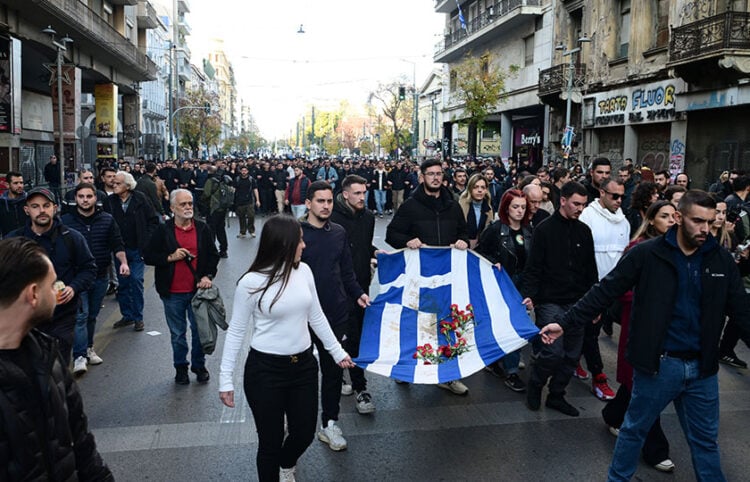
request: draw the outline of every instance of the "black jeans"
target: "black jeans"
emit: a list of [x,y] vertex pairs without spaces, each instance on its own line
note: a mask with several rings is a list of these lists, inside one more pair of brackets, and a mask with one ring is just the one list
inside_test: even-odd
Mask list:
[[585,359],[587,368],[591,372],[591,376],[595,377],[603,372],[603,363],[600,351],[598,340],[606,312],[596,324],[590,322],[585,324],[582,352]]
[[[298,459],[312,442],[316,429],[317,402],[318,396],[317,378],[318,364],[310,349],[295,356],[283,356],[266,354],[255,350],[251,350],[246,361],[244,375],[244,391],[253,415],[259,439],[259,444],[256,462],[260,482],[279,481],[279,469],[294,467]],[[289,434],[284,439],[284,418],[286,414]]]
[[[311,333],[313,341],[318,350],[320,363],[321,377],[321,403],[322,407],[321,420],[323,426],[325,426],[329,420],[337,421],[340,407],[341,388],[343,377],[343,369],[337,364],[326,350],[321,342],[314,333]],[[343,337],[347,334],[348,325],[345,323],[339,325],[333,326],[332,329],[337,339],[341,342]]]
[[[543,344],[539,337],[534,338],[532,345],[532,359],[531,372],[528,381],[529,385],[541,388],[549,381],[549,396],[554,397],[560,397],[564,396],[568,384],[577,366],[581,353],[584,335],[584,328],[570,328],[556,342],[550,345]],[[553,322],[556,316],[564,314],[573,304],[562,305],[547,303],[535,307],[537,327],[542,327]]]
[[[645,440],[642,450],[642,455],[645,462],[650,465],[653,466],[669,458],[669,442],[664,433],[660,424],[660,417],[657,417],[650,429]],[[602,410],[602,415],[606,424],[612,427],[618,428],[622,425],[631,397],[630,390],[624,385],[620,385],[615,398],[607,403],[607,404]]]
[[719,355],[722,356],[728,355],[737,357],[734,350],[740,339],[741,335],[739,327],[733,319],[729,318],[725,326],[719,347]]
[[[355,304],[350,311],[348,337],[346,341],[345,348],[352,358],[358,357],[359,351],[360,341],[364,315],[364,309]],[[357,366],[348,369],[350,376],[353,390],[357,392],[364,391],[368,388],[364,370]]]
[[207,219],[207,224],[210,226],[214,233],[215,237],[219,244],[219,251],[223,253],[227,251],[228,245],[227,237],[225,227],[225,221],[226,211],[218,210],[210,214]]

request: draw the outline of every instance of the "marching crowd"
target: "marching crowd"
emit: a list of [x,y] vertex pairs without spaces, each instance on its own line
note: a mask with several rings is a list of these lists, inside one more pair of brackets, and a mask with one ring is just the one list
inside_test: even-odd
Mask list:
[[[20,480],[47,469],[64,479],[77,472],[80,479],[105,480],[111,475],[96,451],[68,365],[76,377],[103,361],[93,347],[96,319],[104,297],[115,292],[122,317],[113,327],[144,331],[144,282],[145,265],[155,266],[155,288],[162,302],[172,345],[176,384],[190,384],[189,370],[201,384],[210,380],[191,302],[197,289],[210,289],[222,258],[230,257],[225,224],[228,215],[239,218],[239,238],[256,237],[256,215],[268,216],[260,233],[257,255],[237,285],[220,370],[220,398],[226,406],[234,407],[234,368],[245,332],[253,333],[244,373],[245,392],[259,435],[257,467],[260,480],[294,480],[295,463],[316,436],[336,452],[348,446],[338,420],[340,396],[355,395],[357,412],[368,415],[377,409],[363,371],[350,361],[357,355],[377,247],[373,245],[375,219],[390,216],[385,241],[395,249],[443,246],[475,250],[509,275],[542,333],[532,344],[530,366],[523,378],[520,350],[485,368],[515,392],[524,393],[529,410],[540,410],[545,385],[545,406],[570,416],[580,415],[564,396],[571,378],[590,379],[592,395],[607,403],[601,412],[610,432],[618,438],[608,480],[630,480],[640,456],[658,471],[675,471],[658,415],[673,400],[689,443],[698,480],[723,480],[718,453],[718,363],[747,368],[734,350],[740,338],[750,343],[750,307],[741,277],[750,274],[746,239],[750,233],[750,177],[741,172],[728,173],[707,192],[690,189],[688,176],[634,166],[629,159],[615,171],[607,158],[595,158],[586,172],[580,166],[505,164],[499,159],[456,161],[429,159],[421,163],[361,159],[268,159],[252,157],[209,161],[113,163],[79,173],[79,183],[63,196],[58,186],[27,188],[21,173],[8,172],[8,189],[0,198],[0,366],[20,377],[41,368],[60,393],[31,406],[34,416],[72,409],[81,415],[69,428],[56,427],[47,440],[29,444],[23,457],[14,458],[0,439],[0,460],[9,460],[0,479]],[[4,417],[17,420],[28,439],[36,428],[34,420],[5,413],[37,390],[30,385],[7,396],[11,404],[0,404]],[[620,325],[617,367],[605,367],[599,349],[599,334],[614,335],[613,325]],[[470,391],[459,379],[438,386],[460,396]],[[611,389],[605,370],[616,373],[618,392]],[[54,444],[54,460],[38,464],[50,449],[42,444]]]

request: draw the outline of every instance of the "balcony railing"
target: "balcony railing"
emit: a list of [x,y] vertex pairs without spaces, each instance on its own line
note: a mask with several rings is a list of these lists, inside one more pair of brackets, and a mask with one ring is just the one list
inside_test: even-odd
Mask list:
[[[157,67],[150,59],[101,17],[95,13],[85,4],[78,0],[37,0],[37,5],[58,18],[72,29],[69,33],[73,36],[75,41],[82,44],[86,38],[93,47],[102,49],[118,58],[124,65],[122,66],[134,71],[135,76],[140,80],[152,80],[156,78]],[[27,4],[23,3],[25,8],[39,8],[31,2]]]
[[[538,94],[540,97],[553,94],[567,90],[570,66],[567,62],[563,64],[559,64],[553,67],[540,71],[539,78]],[[586,66],[583,64],[574,67],[573,84],[574,88],[579,89],[583,88],[586,82]]]
[[727,11],[727,12],[693,22],[683,26],[677,27],[672,30],[669,54],[670,62],[676,62],[694,59],[725,50],[750,50],[750,13],[746,12]]
[[438,45],[436,54],[439,54],[460,43],[482,29],[511,13],[516,9],[527,6],[538,7],[542,6],[542,0],[497,0],[480,15],[468,21],[465,29],[461,27],[456,31],[452,31],[445,35],[442,45]]

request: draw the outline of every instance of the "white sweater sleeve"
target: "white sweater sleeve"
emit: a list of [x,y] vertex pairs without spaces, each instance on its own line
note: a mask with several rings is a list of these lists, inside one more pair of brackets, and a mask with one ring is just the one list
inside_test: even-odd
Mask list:
[[336,338],[322,310],[317,294],[314,278],[310,269],[305,264],[307,282],[312,295],[313,301],[310,305],[308,316],[308,322],[316,336],[322,341],[326,350],[337,363],[344,359],[348,355]]
[[255,306],[254,295],[250,295],[251,289],[249,279],[251,275],[246,275],[239,282],[235,290],[233,305],[232,316],[225,340],[220,369],[220,391],[234,391],[233,377],[238,353],[241,348],[246,333],[249,329],[251,340],[254,326],[253,313],[253,307]]

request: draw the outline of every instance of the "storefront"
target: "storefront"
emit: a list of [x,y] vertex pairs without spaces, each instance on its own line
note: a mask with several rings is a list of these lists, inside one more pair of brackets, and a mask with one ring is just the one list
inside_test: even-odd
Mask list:
[[585,150],[589,160],[598,157],[608,157],[615,167],[621,165],[624,159],[631,158],[636,165],[646,166],[655,171],[668,169],[673,177],[684,170],[684,149],[686,125],[683,114],[676,112],[676,100],[686,89],[686,84],[680,79],[672,79],[663,81],[645,84],[598,93],[583,98],[583,118]]

